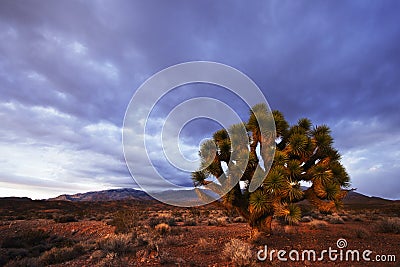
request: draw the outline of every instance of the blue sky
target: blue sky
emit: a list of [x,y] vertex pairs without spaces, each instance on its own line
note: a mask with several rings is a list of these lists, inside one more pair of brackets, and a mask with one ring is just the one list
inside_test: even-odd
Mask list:
[[[343,155],[342,161],[351,177],[353,187],[366,194],[400,199],[400,120],[398,104],[400,100],[400,25],[398,21],[400,1],[250,1],[106,1],[38,1],[2,0],[0,7],[0,196],[26,196],[34,198],[46,198],[61,194],[134,186],[124,160],[121,139],[121,132],[125,111],[134,92],[151,75],[169,66],[187,61],[202,60],[214,61],[229,65],[248,75],[262,90],[272,109],[281,110],[292,124],[302,117],[308,117],[316,124],[328,124],[332,130],[336,146]],[[219,99],[237,110],[242,118],[249,112],[242,102],[220,88],[197,84],[179,88],[161,100],[153,113],[154,119],[162,120],[175,104],[195,96],[205,96]],[[181,133],[186,155],[190,157],[196,153],[199,141],[208,136],[217,128],[217,124],[198,119],[185,126]],[[157,168],[179,184],[190,184],[189,174],[176,170],[163,161],[156,161]],[[146,155],[136,155],[139,166]],[[148,166],[142,166],[144,178]],[[155,140],[153,150],[158,154]]]

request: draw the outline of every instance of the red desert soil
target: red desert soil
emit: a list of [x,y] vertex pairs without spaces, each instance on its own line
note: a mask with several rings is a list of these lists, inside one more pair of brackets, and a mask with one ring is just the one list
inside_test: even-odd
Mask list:
[[[303,223],[294,227],[284,227],[274,224],[274,234],[257,245],[253,245],[254,265],[259,266],[400,266],[399,258],[397,263],[359,262],[349,262],[329,261],[326,256],[323,261],[316,262],[304,261],[295,262],[291,261],[285,263],[279,261],[275,258],[271,263],[268,258],[265,262],[256,261],[256,252],[266,244],[269,251],[273,249],[289,251],[293,249],[300,251],[307,249],[313,249],[318,253],[330,247],[337,249],[336,243],[339,238],[347,239],[347,249],[357,249],[361,251],[368,249],[372,251],[371,258],[377,254],[392,254],[399,257],[400,235],[378,233],[373,229],[374,221],[367,221],[359,222],[353,221],[342,224],[327,224],[319,229],[311,229],[310,223]],[[170,261],[164,262],[163,266],[233,266],[231,262],[223,256],[222,251],[226,243],[234,237],[247,242],[250,229],[245,223],[235,223],[224,226],[172,226],[180,232],[175,237],[171,234],[164,237],[172,236],[174,240],[160,246],[159,253],[167,255]],[[22,232],[42,229],[48,233],[77,240],[98,240],[114,234],[114,227],[98,221],[85,221],[65,223],[56,223],[52,220],[39,219],[37,220],[19,220],[13,221],[8,224],[3,223],[0,227],[1,238],[6,238],[14,236]],[[143,258],[133,255],[124,257],[130,266],[160,266],[160,257],[156,252]],[[65,263],[52,266],[92,266],[93,262],[88,254]],[[369,235],[360,238],[355,234],[361,229],[365,230]],[[200,244],[199,239],[205,239],[206,246]]]

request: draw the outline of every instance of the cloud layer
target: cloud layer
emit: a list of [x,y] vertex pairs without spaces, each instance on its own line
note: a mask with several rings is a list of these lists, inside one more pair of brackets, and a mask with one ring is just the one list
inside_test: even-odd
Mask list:
[[[398,21],[399,1],[347,1],[339,5],[334,1],[254,1],[250,3],[237,1],[37,1],[0,1],[0,145],[2,153],[0,157],[0,196],[25,195],[38,198],[73,192],[135,186],[125,164],[122,151],[121,132],[125,111],[134,92],[147,78],[166,67],[179,63],[196,60],[210,60],[230,65],[246,73],[262,90],[272,109],[280,109],[293,124],[299,117],[308,117],[316,124],[328,124],[332,129],[336,145],[343,155],[343,161],[353,181],[353,186],[363,193],[391,198],[400,198],[399,167],[400,120],[398,105],[400,98],[400,25]],[[179,88],[160,101],[153,114],[155,120],[164,118],[174,105],[193,97],[206,96],[220,99],[236,109],[241,118],[245,118],[248,112],[240,99],[212,86],[193,85]],[[189,157],[193,157],[200,141],[217,128],[217,124],[202,120],[187,125],[181,133],[181,139]],[[186,173],[178,172],[163,162],[158,164],[158,169],[182,184],[191,183]],[[137,155],[139,163],[144,155]]]

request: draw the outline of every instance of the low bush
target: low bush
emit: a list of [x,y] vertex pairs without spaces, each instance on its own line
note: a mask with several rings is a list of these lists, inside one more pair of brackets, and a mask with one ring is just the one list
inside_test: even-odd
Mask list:
[[101,250],[108,254],[111,253],[115,253],[119,255],[124,254],[131,252],[135,250],[135,245],[133,242],[134,240],[132,235],[130,234],[116,234],[118,235],[113,235],[102,240],[98,242],[98,245]]
[[223,252],[223,255],[233,262],[232,263],[236,266],[246,266],[250,265],[252,257],[251,247],[249,244],[242,241],[238,239],[232,239],[227,243],[225,244]]
[[359,228],[355,230],[355,236],[358,238],[363,239],[369,236],[370,234],[366,229],[362,228]]
[[163,222],[162,221],[160,218],[156,217],[151,217],[148,221],[148,225],[152,228],[153,228],[157,225]]
[[128,210],[122,210],[124,211],[120,211],[113,215],[111,220],[108,224],[115,226],[115,232],[116,234],[123,233],[130,233],[139,223],[140,218],[139,217],[135,212]]
[[34,230],[26,232],[25,232],[12,237],[6,238],[1,241],[1,247],[6,248],[31,248],[38,245],[42,244],[46,244],[46,239],[49,238],[49,234],[45,232],[42,230]]
[[377,224],[378,230],[379,231],[383,233],[389,233],[400,234],[400,218],[386,218]]
[[41,255],[39,259],[41,264],[45,265],[48,265],[62,263],[69,261],[76,258],[80,256],[85,253],[83,246],[82,246],[78,244],[71,247],[67,247],[59,248],[55,247],[45,252]]
[[165,223],[161,223],[155,226],[155,228],[156,232],[162,235],[164,235],[171,231],[171,229],[169,225]]

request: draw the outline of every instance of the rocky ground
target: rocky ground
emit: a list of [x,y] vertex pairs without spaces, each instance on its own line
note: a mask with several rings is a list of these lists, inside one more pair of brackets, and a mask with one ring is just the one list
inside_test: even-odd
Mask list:
[[[155,203],[141,204],[117,201],[92,204],[61,202],[52,203],[44,202],[21,202],[17,206],[14,202],[6,203],[1,201],[0,212],[0,265],[15,266],[162,266],[293,266],[400,266],[400,220],[398,219],[400,208],[398,204],[375,207],[370,205],[366,207],[360,206],[347,207],[336,215],[323,215],[304,208],[302,222],[295,226],[282,225],[276,220],[273,225],[273,235],[257,241],[249,240],[250,227],[235,214],[213,206],[194,209],[173,208]],[[360,254],[360,261],[330,260],[328,254],[320,261],[311,259],[301,259],[301,253],[305,250],[315,250],[318,258],[323,250],[327,250],[331,247],[346,255],[347,250],[358,250]],[[272,254],[272,261],[269,257],[272,250],[285,250],[287,262],[279,261],[276,253]],[[257,259],[257,251],[268,247],[267,259],[261,261]],[[386,256],[387,260],[394,255],[396,262],[375,262],[377,254]],[[293,249],[300,253],[298,261],[292,261],[287,254]],[[366,250],[370,250],[370,262],[364,261],[361,254]],[[338,239],[342,239],[340,245],[343,249],[338,249]],[[296,256],[294,251],[291,256]]]

